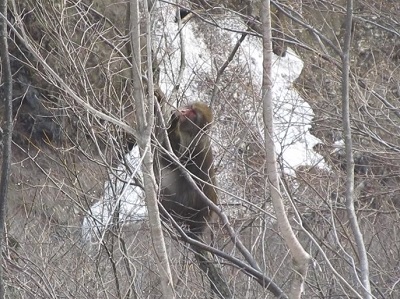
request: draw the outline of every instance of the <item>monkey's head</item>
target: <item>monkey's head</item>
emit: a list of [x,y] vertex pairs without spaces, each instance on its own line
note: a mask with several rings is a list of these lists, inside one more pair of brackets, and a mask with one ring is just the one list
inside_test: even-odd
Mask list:
[[169,137],[178,141],[180,145],[186,147],[193,143],[194,138],[197,137],[202,139],[207,135],[203,134],[208,131],[213,121],[213,117],[211,109],[204,103],[200,102],[195,102],[180,108],[172,114],[170,122],[170,128],[173,133],[173,135]]
[[188,134],[192,136],[197,135],[201,131],[207,131],[213,121],[213,117],[211,109],[204,103],[200,102],[195,102],[180,108],[174,113],[172,123],[176,123],[178,131],[184,134]]

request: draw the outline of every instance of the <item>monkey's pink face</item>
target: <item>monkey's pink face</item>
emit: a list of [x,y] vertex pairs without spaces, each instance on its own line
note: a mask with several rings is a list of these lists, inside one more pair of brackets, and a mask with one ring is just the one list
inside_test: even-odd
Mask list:
[[191,134],[189,135],[194,135],[198,133],[200,129],[201,125],[200,123],[199,125],[199,117],[195,109],[194,109],[189,106],[181,108],[179,110],[175,112],[175,117],[177,118],[178,122],[179,129],[181,132],[185,132]]
[[177,112],[179,116],[179,121],[182,123],[188,120],[194,123],[196,123],[197,115],[196,111],[193,108],[189,107],[184,107],[180,109]]
[[203,103],[194,102],[194,103],[188,105],[180,108],[173,113],[171,125],[173,126],[177,126],[179,132],[187,134],[191,136],[195,136],[201,131],[207,131],[209,128],[213,120],[211,109]]

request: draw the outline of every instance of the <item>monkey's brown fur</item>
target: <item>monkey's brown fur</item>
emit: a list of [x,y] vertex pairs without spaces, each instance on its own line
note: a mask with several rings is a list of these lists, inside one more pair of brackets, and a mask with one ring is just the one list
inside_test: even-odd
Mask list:
[[[207,135],[213,119],[212,111],[206,104],[199,102],[195,102],[179,109],[173,113],[169,123],[168,136],[171,146],[175,154],[192,176],[197,185],[212,202],[217,203],[217,195],[215,189],[215,176],[213,166],[213,156],[210,144],[210,137]],[[184,176],[182,170],[168,158],[167,154],[163,154],[160,160],[161,180],[161,202],[164,207],[178,222],[187,224],[191,232],[200,236],[204,230],[207,221],[211,216],[210,210],[208,206],[201,197],[198,191],[194,189]]]

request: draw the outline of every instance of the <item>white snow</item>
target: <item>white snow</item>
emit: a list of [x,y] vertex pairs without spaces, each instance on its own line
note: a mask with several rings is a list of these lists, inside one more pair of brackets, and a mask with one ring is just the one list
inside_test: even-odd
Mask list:
[[128,166],[121,164],[114,173],[110,174],[110,180],[105,182],[104,193],[103,198],[92,206],[87,212],[82,224],[82,234],[85,241],[96,243],[104,238],[105,229],[116,224],[112,221],[118,219],[118,225],[135,221],[141,221],[147,218],[147,209],[144,200],[144,193],[143,189],[135,184],[134,179],[136,175],[141,180],[140,171],[141,159],[139,149],[136,145],[129,154],[125,156]]

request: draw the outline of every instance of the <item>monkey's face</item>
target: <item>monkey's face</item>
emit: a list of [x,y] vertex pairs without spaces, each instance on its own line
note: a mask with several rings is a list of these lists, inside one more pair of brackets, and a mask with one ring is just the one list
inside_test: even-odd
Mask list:
[[208,129],[212,121],[212,113],[210,108],[206,104],[199,102],[197,102],[190,105],[181,108],[176,111],[174,117],[177,122],[178,126],[178,130],[183,133],[186,133],[193,136],[197,134],[201,131],[209,130]]
[[181,135],[183,135],[194,136],[199,133],[200,129],[201,129],[197,124],[197,119],[198,119],[197,115],[193,109],[186,108],[182,108],[175,112],[174,113],[172,119],[171,126],[175,126],[176,130],[175,132],[179,135],[181,139],[185,137]]

